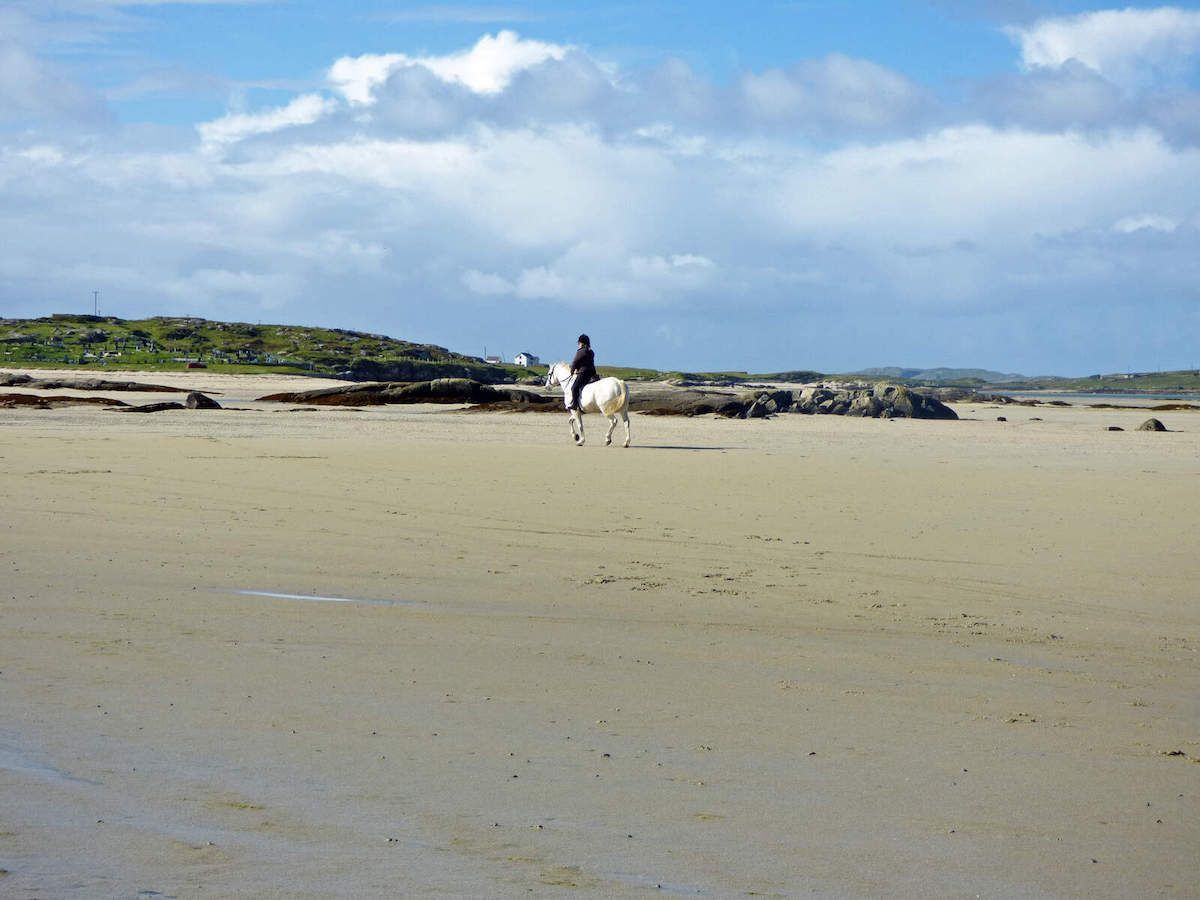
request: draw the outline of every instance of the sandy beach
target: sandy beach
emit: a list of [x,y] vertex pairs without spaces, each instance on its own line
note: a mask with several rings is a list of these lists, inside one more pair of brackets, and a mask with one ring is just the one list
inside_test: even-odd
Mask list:
[[[789,415],[754,421],[633,416],[633,448],[603,447],[592,415],[587,447],[572,446],[564,417],[416,406],[298,411],[254,397],[331,382],[187,372],[116,376],[207,391],[234,410],[125,414],[88,407],[0,410],[0,897],[743,895],[853,897],[1195,897],[1200,879],[1200,412],[955,404],[960,422]],[[1154,414],[1171,432],[1133,431]],[[183,397],[110,394],[131,403]]]

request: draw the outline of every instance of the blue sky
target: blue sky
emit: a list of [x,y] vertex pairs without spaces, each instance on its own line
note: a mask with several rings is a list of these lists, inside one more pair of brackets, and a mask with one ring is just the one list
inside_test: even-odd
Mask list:
[[98,289],[102,312],[128,317],[167,314],[347,327],[440,344],[464,352],[567,356],[579,330],[591,333],[601,362],[666,368],[847,371],[871,365],[968,366],[1059,375],[1200,366],[1200,6],[1014,0],[874,2],[425,2],[8,0],[0,5],[0,317],[89,309]]

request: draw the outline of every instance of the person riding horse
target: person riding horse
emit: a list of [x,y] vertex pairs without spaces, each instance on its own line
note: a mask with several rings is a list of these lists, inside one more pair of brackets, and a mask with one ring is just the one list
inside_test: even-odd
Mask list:
[[571,409],[580,411],[580,396],[584,386],[600,379],[595,367],[594,353],[590,345],[590,337],[586,334],[580,334],[577,340],[578,349],[570,366],[571,373],[574,377],[572,384],[572,390]]

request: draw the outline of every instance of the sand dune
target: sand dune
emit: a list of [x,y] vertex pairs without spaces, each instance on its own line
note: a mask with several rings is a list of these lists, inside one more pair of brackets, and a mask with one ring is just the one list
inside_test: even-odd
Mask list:
[[177,411],[134,417],[88,408],[0,410],[0,586],[0,894],[7,896],[512,895],[681,893],[852,896],[1193,896],[1199,879],[1200,565],[1195,552],[1200,489],[1200,412],[1162,413],[1171,434],[1134,433],[1145,411],[956,406],[963,422],[919,422],[788,416],[756,421],[633,417],[634,448],[573,447],[560,416],[462,413],[439,406],[290,412],[252,398],[304,384],[191,373],[152,380],[206,391],[245,411]]

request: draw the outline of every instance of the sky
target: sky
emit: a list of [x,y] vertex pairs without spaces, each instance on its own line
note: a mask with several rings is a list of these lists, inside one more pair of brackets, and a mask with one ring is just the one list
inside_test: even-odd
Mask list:
[[462,353],[570,358],[579,331],[590,333],[599,363],[692,371],[851,371],[876,365],[980,367],[1012,373],[1077,375],[1200,367],[1200,3],[1107,5],[1066,0],[765,0],[736,4],[716,0],[421,2],[301,0],[0,0],[0,318],[92,311],[128,318],[165,315],[348,328],[444,346]]

